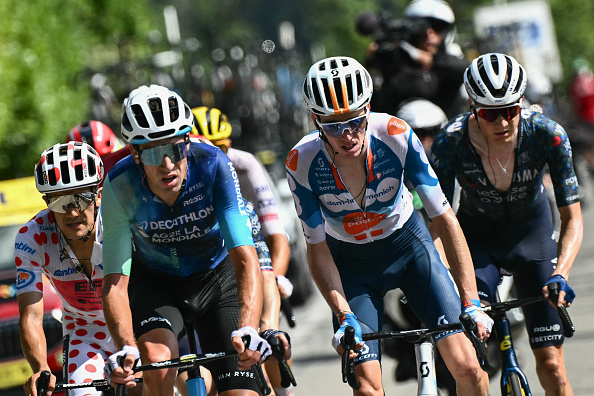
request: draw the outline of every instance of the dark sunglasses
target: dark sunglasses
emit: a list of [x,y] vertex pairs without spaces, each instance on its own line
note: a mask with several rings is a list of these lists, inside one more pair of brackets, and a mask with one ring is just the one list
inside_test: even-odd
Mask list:
[[68,209],[71,205],[75,207],[79,212],[87,209],[90,204],[94,202],[97,193],[90,192],[86,192],[52,197],[44,196],[46,202],[49,209],[53,212],[63,213],[67,213]]
[[162,164],[164,156],[168,156],[172,162],[179,162],[188,156],[189,150],[188,142],[184,141],[185,142],[167,144],[161,145],[146,149],[135,148],[138,152],[142,163],[149,166],[159,166]]
[[515,105],[505,107],[495,108],[475,108],[478,116],[489,122],[493,122],[498,119],[499,116],[508,121],[514,118],[520,112],[521,108],[519,104],[513,104]]
[[318,123],[319,128],[327,135],[333,137],[340,137],[347,131],[354,133],[358,133],[362,129],[364,125],[368,115],[368,110],[364,115],[342,122]]

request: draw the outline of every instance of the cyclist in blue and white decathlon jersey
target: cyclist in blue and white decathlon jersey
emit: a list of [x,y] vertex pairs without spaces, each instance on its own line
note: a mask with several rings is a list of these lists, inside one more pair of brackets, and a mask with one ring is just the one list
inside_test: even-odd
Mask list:
[[[521,108],[527,77],[525,69],[511,56],[493,53],[483,55],[474,60],[464,74],[465,86],[470,98],[470,112],[454,117],[438,136],[432,148],[432,161],[446,195],[451,199],[456,178],[462,189],[458,218],[466,236],[473,259],[481,301],[492,302],[500,277],[500,268],[506,269],[514,274],[514,284],[519,297],[530,297],[543,293],[548,296],[548,283],[559,282],[561,286],[559,304],[569,305],[576,295],[566,280],[580,248],[583,236],[583,223],[579,199],[578,183],[574,172],[570,144],[566,133],[562,127],[542,114]],[[524,307],[526,326],[535,358],[538,376],[547,395],[572,394],[563,359],[563,329],[557,312],[550,304],[544,302]],[[552,216],[543,182],[547,164],[561,221],[559,244],[555,242]]]
[[[336,57],[319,61],[310,68],[304,84],[304,98],[318,130],[304,137],[288,155],[286,165],[289,183],[307,242],[310,271],[318,287],[335,315],[333,345],[340,354],[343,349],[339,342],[346,326],[353,326],[360,353],[355,360],[357,374],[362,386],[355,394],[383,394],[378,341],[361,343],[361,333],[382,330],[383,298],[387,291],[399,287],[403,290],[413,310],[428,327],[450,322],[457,322],[462,309],[468,311],[479,324],[481,338],[487,337],[493,322],[480,310],[470,255],[455,216],[442,192],[418,138],[404,121],[387,114],[371,113],[369,103],[372,93],[372,80],[367,70],[352,58]],[[471,344],[462,332],[437,335],[437,345],[456,381],[459,395],[488,395],[488,377],[480,368]],[[426,227],[413,207],[410,193],[403,184],[404,172],[416,188],[445,245],[456,284],[439,256]]]
[[[218,352],[235,348],[239,354],[239,367],[245,369],[269,356],[271,346],[257,333],[262,307],[262,279],[248,216],[240,191],[236,173],[229,159],[218,149],[209,145],[190,142],[188,135],[193,124],[193,116],[190,109],[177,94],[164,87],[153,85],[135,89],[123,103],[122,135],[130,145],[132,154],[112,168],[104,186],[104,251],[105,281],[103,292],[105,316],[115,344],[121,351],[111,357],[106,372],[113,383],[126,383],[131,386],[133,357],[140,357],[144,364],[179,357],[178,341],[185,321],[193,321],[203,352]],[[224,395],[242,389],[242,395],[255,395],[257,391],[256,381],[250,371],[238,370],[237,359],[223,359],[206,366],[212,373],[219,394]],[[159,394],[172,394],[176,369],[144,372],[144,386]],[[126,361],[123,369],[115,365],[116,355],[126,355]],[[248,348],[244,348],[241,336],[249,336]]]

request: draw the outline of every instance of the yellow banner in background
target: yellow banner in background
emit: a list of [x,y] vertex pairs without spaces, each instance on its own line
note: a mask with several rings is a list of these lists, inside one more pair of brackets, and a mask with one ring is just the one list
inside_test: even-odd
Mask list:
[[0,226],[24,224],[29,220],[37,213],[47,207],[36,187],[35,179],[32,175],[31,177],[0,181]]

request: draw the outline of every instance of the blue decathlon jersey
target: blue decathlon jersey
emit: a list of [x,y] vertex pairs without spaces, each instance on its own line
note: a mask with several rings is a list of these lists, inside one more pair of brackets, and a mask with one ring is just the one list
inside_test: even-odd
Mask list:
[[468,135],[468,125],[470,113],[462,114],[454,118],[445,126],[437,137],[432,148],[432,163],[447,197],[453,197],[455,178],[462,187],[460,213],[475,219],[482,218],[497,222],[521,221],[532,216],[537,209],[539,195],[543,189],[543,177],[547,163],[553,184],[557,206],[562,207],[579,201],[578,183],[574,172],[569,139],[562,127],[542,114],[523,109],[520,117],[517,147],[514,152],[515,163],[511,185],[507,192],[500,192],[491,184],[484,170],[480,156],[475,152]]
[[367,133],[366,165],[368,176],[364,208],[360,207],[345,186],[317,131],[305,136],[288,155],[286,165],[289,185],[293,194],[296,209],[302,223],[306,240],[310,245],[324,241],[327,234],[338,240],[359,244],[367,243],[387,237],[395,230],[401,228],[414,210],[410,193],[403,183],[404,173],[418,192],[430,218],[435,217],[445,212],[450,206],[442,191],[435,174],[430,166],[421,142],[405,122],[388,114],[370,112]]
[[121,161],[109,172],[102,195],[102,212],[104,216],[104,232],[103,255],[105,274],[118,273],[129,275],[132,261],[135,269],[143,266],[159,272],[181,277],[201,272],[216,267],[228,254],[227,250],[242,245],[253,245],[250,222],[241,194],[236,172],[230,160],[220,149],[204,144],[190,143],[187,178],[183,191],[171,209],[149,190],[143,169],[136,164],[130,156]]

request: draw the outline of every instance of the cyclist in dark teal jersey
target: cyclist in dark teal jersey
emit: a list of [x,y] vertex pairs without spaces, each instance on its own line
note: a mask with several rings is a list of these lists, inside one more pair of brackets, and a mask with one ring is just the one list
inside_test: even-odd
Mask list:
[[[190,109],[177,94],[164,87],[153,85],[134,90],[124,102],[122,122],[122,136],[130,144],[132,155],[122,160],[112,169],[104,187],[107,199],[103,201],[105,216],[104,256],[105,274],[103,299],[106,319],[115,344],[121,350],[109,358],[105,375],[114,383],[131,385],[133,358],[141,357],[143,364],[176,358],[179,354],[178,341],[185,319],[193,322],[204,352],[217,352],[234,348],[239,352],[239,362],[225,359],[208,366],[213,375],[219,394],[257,395],[256,379],[245,369],[269,356],[271,347],[257,332],[262,311],[262,279],[248,216],[240,193],[238,180],[230,160],[218,149],[204,144],[190,143],[188,135],[194,122]],[[144,386],[156,393],[164,394],[173,392],[175,369],[144,372]],[[124,368],[117,367],[116,356],[126,355]],[[248,336],[249,344],[245,349],[241,336]]]
[[[521,107],[527,79],[526,71],[513,57],[502,54],[487,54],[476,58],[465,72],[465,86],[470,98],[471,112],[454,117],[442,130],[432,147],[432,163],[445,194],[451,200],[456,179],[462,190],[457,214],[472,255],[481,301],[491,302],[500,279],[500,268],[513,272],[516,290],[520,298],[548,292],[547,283],[560,282],[562,290],[558,303],[569,305],[576,295],[567,282],[570,270],[581,245],[583,234],[583,224],[580,206],[578,185],[573,167],[570,142],[565,131],[560,125],[541,114]],[[524,307],[527,329],[540,381],[547,394],[572,394],[563,358],[563,329],[556,310],[546,302]],[[543,183],[546,166],[548,166],[562,225],[558,244],[554,239],[553,222]]]

